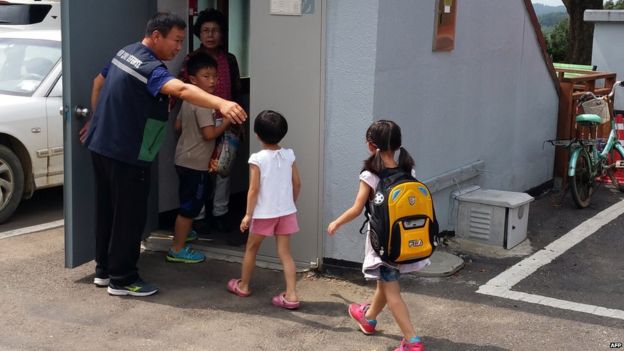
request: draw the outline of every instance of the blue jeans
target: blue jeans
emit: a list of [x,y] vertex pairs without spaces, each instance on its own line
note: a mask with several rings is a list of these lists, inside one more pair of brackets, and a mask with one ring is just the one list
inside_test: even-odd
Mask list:
[[389,282],[398,281],[400,277],[400,272],[398,268],[393,268],[383,265],[381,265],[379,269],[380,269],[380,280],[384,282]]

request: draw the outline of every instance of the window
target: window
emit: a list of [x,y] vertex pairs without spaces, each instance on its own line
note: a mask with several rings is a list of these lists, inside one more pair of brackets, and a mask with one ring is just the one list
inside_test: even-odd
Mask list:
[[50,10],[52,6],[50,5],[13,4],[8,4],[0,1],[0,24],[23,25],[39,23],[43,21]]
[[42,81],[49,73],[61,57],[61,47],[60,42],[46,40],[2,38],[0,41],[0,93],[6,94],[30,96],[39,86]]
[[433,51],[452,51],[454,48],[455,35],[456,9],[457,0],[437,0],[436,6],[434,35],[433,42]]
[[62,77],[63,76],[59,77],[56,83],[53,88],[50,92],[48,96],[51,97],[62,97]]

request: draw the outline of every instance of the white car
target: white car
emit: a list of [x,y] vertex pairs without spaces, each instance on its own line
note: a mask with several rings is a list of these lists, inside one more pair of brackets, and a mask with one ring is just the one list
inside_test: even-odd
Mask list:
[[60,0],[0,0],[0,31],[7,31],[26,29],[60,29]]
[[59,111],[62,104],[61,53],[61,34],[58,30],[24,30],[9,32],[0,32],[0,223],[5,222],[15,210],[21,201],[30,197],[36,189],[62,185],[63,181],[63,121]]

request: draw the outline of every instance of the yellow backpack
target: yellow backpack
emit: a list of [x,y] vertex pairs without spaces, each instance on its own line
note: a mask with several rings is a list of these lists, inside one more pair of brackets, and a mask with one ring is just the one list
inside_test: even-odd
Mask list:
[[438,244],[438,235],[439,227],[436,219],[432,197],[427,187],[416,179],[410,174],[396,168],[382,170],[379,176],[380,180],[374,192],[374,196],[367,202],[365,214],[366,219],[360,230],[361,233],[368,221],[370,228],[370,239],[372,247],[385,262],[405,264],[422,260],[430,257]]

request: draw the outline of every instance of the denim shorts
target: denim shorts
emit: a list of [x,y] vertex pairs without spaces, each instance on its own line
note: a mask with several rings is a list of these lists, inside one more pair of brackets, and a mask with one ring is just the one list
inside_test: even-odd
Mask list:
[[380,280],[384,282],[389,282],[398,281],[400,277],[400,272],[398,268],[395,268],[389,267],[385,265],[381,265],[379,268],[380,276]]
[[186,218],[195,218],[199,213],[204,205],[204,201],[208,185],[208,171],[200,171],[176,165],[176,170],[179,177],[179,199],[180,203],[179,214]]

